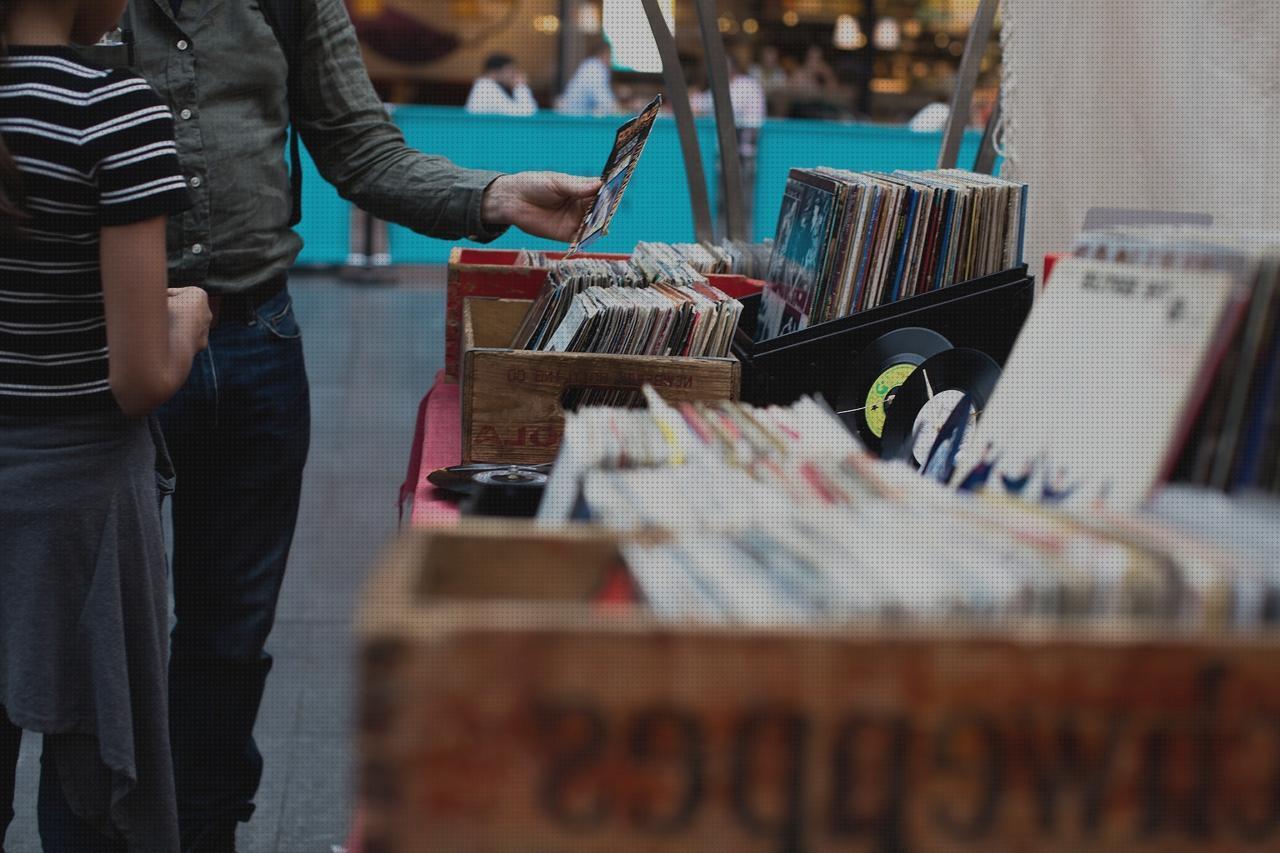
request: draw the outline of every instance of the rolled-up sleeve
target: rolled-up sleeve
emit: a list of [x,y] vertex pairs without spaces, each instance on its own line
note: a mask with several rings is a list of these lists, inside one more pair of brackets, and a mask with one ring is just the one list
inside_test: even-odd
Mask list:
[[307,147],[321,174],[336,187],[341,195],[374,215],[432,237],[451,240],[469,238],[484,242],[494,239],[506,229],[485,227],[481,213],[484,191],[502,173],[462,168],[445,158],[410,149],[400,129],[393,124],[369,80],[354,29],[342,0],[313,0],[308,4],[299,67],[291,70],[292,113]]

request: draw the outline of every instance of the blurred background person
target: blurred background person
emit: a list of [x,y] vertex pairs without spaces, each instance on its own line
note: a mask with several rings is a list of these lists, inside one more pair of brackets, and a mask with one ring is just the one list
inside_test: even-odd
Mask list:
[[538,106],[523,72],[513,58],[506,54],[497,53],[489,56],[485,61],[483,73],[474,83],[465,104],[465,111],[476,114],[497,114],[511,116],[531,116],[537,112]]
[[[908,123],[908,127],[911,131],[923,133],[940,133],[945,130],[950,120],[951,112],[950,97],[940,94],[935,96],[933,101],[915,114]],[[982,129],[986,127],[999,98],[999,85],[980,88],[974,92],[971,103],[968,127],[972,129]]]
[[589,55],[579,66],[557,104],[557,111],[573,115],[611,115],[620,112],[620,107],[612,87],[612,72],[611,68],[612,50],[608,43],[602,39],[594,44]]
[[784,94],[788,84],[788,73],[783,64],[779,49],[773,45],[765,45],[760,48],[758,60],[750,66],[750,74],[760,86],[768,102],[770,114],[777,115],[778,111],[775,105],[779,95]]
[[845,117],[848,111],[847,94],[841,87],[835,71],[829,63],[821,46],[812,43],[807,49],[804,60],[790,75],[786,92],[787,99],[786,114],[790,118],[835,119]]
[[830,96],[838,87],[838,82],[834,71],[825,56],[823,49],[818,45],[810,45],[805,55],[804,62],[790,75],[789,86],[798,95],[808,95],[815,100]]
[[[765,91],[760,82],[749,73],[749,50],[745,53],[740,49],[729,50],[727,58],[729,73],[729,93],[734,122],[739,131],[748,130],[758,132],[765,120],[767,113],[767,104]],[[701,87],[691,94],[691,106],[695,113],[708,116],[714,112],[714,101],[709,86],[705,88]]]
[[911,131],[919,133],[941,133],[946,127],[950,117],[950,106],[948,101],[945,97],[939,96],[935,100],[918,111],[908,122],[908,127]]

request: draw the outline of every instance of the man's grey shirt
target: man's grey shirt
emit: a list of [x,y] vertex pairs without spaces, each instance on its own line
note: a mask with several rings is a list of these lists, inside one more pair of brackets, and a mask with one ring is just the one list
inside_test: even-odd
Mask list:
[[376,216],[441,239],[491,239],[501,232],[486,229],[481,218],[481,196],[498,173],[460,168],[441,157],[423,154],[408,148],[399,129],[392,124],[368,78],[354,30],[342,0],[300,0],[304,14],[298,91],[288,92],[289,69],[282,47],[255,0],[184,0],[175,18],[168,0],[131,0],[130,20],[136,42],[137,67],[173,110],[179,154],[191,194],[192,208],[169,224],[170,275],[174,284],[202,284],[213,292],[232,292],[258,285],[291,267],[303,243],[289,226],[292,202],[285,152],[292,100],[294,120],[319,171],[345,197]]

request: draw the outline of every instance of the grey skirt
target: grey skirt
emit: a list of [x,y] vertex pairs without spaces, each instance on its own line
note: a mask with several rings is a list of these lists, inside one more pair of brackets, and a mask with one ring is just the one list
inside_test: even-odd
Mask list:
[[157,448],[147,423],[114,413],[25,419],[0,414],[0,703],[13,723],[59,744],[57,764],[72,810],[109,832],[113,827],[127,839],[129,850],[165,853],[179,849],[167,715],[168,581],[156,479]]

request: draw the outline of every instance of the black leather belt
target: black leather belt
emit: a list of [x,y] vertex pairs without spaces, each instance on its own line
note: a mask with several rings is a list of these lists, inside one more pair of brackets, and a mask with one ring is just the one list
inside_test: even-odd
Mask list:
[[213,317],[212,326],[216,326],[221,322],[237,322],[248,324],[256,320],[257,310],[285,289],[287,284],[287,274],[282,273],[272,279],[243,291],[223,294],[209,294],[209,304]]

